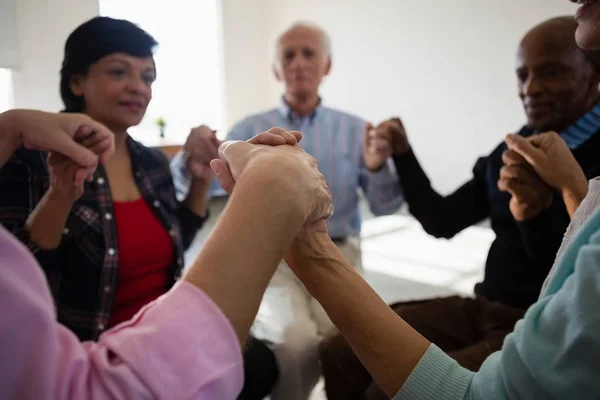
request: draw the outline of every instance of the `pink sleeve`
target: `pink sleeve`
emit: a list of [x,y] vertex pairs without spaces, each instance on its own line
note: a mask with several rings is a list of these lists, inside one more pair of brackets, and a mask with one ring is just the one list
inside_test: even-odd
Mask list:
[[143,309],[133,320],[120,325],[102,335],[97,343],[80,343],[72,333],[55,321],[55,313],[49,291],[40,268],[25,248],[0,227],[0,314],[3,318],[0,333],[0,350],[3,360],[0,366],[0,392],[3,398],[36,399],[131,399],[144,398],[167,399],[235,399],[242,388],[243,380],[243,364],[240,346],[232,327],[217,307],[202,291],[187,283],[180,283],[171,291]]

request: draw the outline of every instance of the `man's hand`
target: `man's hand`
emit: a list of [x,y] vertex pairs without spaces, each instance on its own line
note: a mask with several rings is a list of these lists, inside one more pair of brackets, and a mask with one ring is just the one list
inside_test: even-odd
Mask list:
[[[77,173],[82,169],[79,165],[70,159],[58,153],[51,152],[48,156],[47,161],[50,178],[50,182],[49,195],[66,203],[72,205],[75,201],[79,199],[84,192],[84,181]],[[88,178],[93,175],[93,171],[89,170]]]
[[512,197],[509,204],[511,212],[516,221],[522,221],[528,220],[536,216],[550,206],[552,201],[552,189],[541,180],[522,156],[512,150],[508,150],[503,153],[502,157],[504,164],[500,171],[500,176],[498,182],[498,188],[503,191],[510,193]]
[[406,153],[410,148],[410,146],[405,128],[400,118],[395,117],[383,122],[379,125],[377,129],[381,129],[387,131],[391,140],[392,154],[397,155],[402,155]]
[[[272,177],[274,182],[287,194],[291,202],[297,202],[298,206],[302,208],[306,215],[305,223],[309,226],[314,225],[316,229],[322,229],[324,220],[330,217],[333,211],[331,194],[322,175],[318,170],[316,160],[305,152],[300,146],[276,146],[256,145],[246,142],[234,142],[224,142],[219,149],[220,160],[214,160],[211,165],[224,190],[231,194],[237,181],[250,171]],[[277,127],[266,132],[261,140],[271,140],[273,134],[292,138]],[[295,137],[296,133],[289,132]]]
[[375,129],[369,122],[365,128],[363,139],[363,161],[365,166],[369,171],[374,172],[378,171],[385,165],[386,161],[392,154],[391,138],[390,133],[387,128],[381,128]]
[[81,168],[77,176],[85,178],[89,168],[95,168],[99,162],[105,162],[114,151],[114,135],[103,125],[83,114],[71,114],[67,113],[57,114],[31,110],[12,110],[0,114],[0,143],[4,148],[2,150],[11,154],[18,148],[23,146],[27,148],[59,153],[75,161]]

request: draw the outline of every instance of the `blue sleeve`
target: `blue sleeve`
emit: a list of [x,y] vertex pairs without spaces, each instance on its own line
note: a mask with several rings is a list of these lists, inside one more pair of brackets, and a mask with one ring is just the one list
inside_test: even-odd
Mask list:
[[600,224],[600,214],[597,213],[580,232],[567,249],[559,261],[556,272],[549,284],[547,293],[529,309],[523,320],[518,322],[513,333],[506,338],[502,351],[494,354],[485,362],[473,380],[469,399],[514,399],[551,398],[587,400],[600,398],[600,372],[599,366],[600,342],[600,312],[598,306],[600,295],[600,232],[596,232]]
[[461,400],[465,399],[474,373],[463,368],[454,360],[449,357],[440,349],[432,344],[423,356],[401,389],[392,400],[433,400],[437,399],[452,400]]
[[404,199],[392,159],[390,157],[382,168],[376,172],[369,172],[364,165],[363,158],[363,139],[366,122],[360,120],[356,120],[355,134],[359,143],[359,154],[357,154],[359,166],[359,184],[364,193],[372,213],[377,216],[392,214],[399,210],[404,201]]
[[523,319],[516,324],[514,331],[505,340],[502,350],[491,355],[484,363],[478,373],[472,374],[460,367],[440,350],[433,346],[428,350],[394,399],[421,399],[476,400],[567,399],[590,400],[600,398],[600,371],[598,362],[600,351],[600,312],[597,304],[600,297],[600,212],[599,209],[571,243],[559,261],[556,271],[543,297],[529,309]]

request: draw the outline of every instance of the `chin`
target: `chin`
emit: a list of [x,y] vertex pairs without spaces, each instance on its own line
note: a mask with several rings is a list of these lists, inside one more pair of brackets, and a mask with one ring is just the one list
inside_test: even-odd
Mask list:
[[554,130],[557,128],[553,128],[556,124],[552,121],[548,119],[543,119],[538,118],[534,119],[529,119],[528,123],[529,127],[540,133]]

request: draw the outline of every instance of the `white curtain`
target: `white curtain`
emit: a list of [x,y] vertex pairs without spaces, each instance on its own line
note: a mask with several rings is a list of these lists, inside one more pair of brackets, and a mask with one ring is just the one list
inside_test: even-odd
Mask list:
[[223,125],[224,111],[223,87],[221,62],[220,5],[218,0],[175,0],[159,1],[137,0],[100,0],[100,15],[131,20],[156,38],[159,44],[155,57],[157,68],[157,80],[153,87],[153,99],[144,120],[140,126],[131,130],[132,136],[149,146],[161,144],[156,120],[160,117],[166,121],[166,143],[182,144],[192,127],[202,124],[208,125],[214,129],[221,129]]

